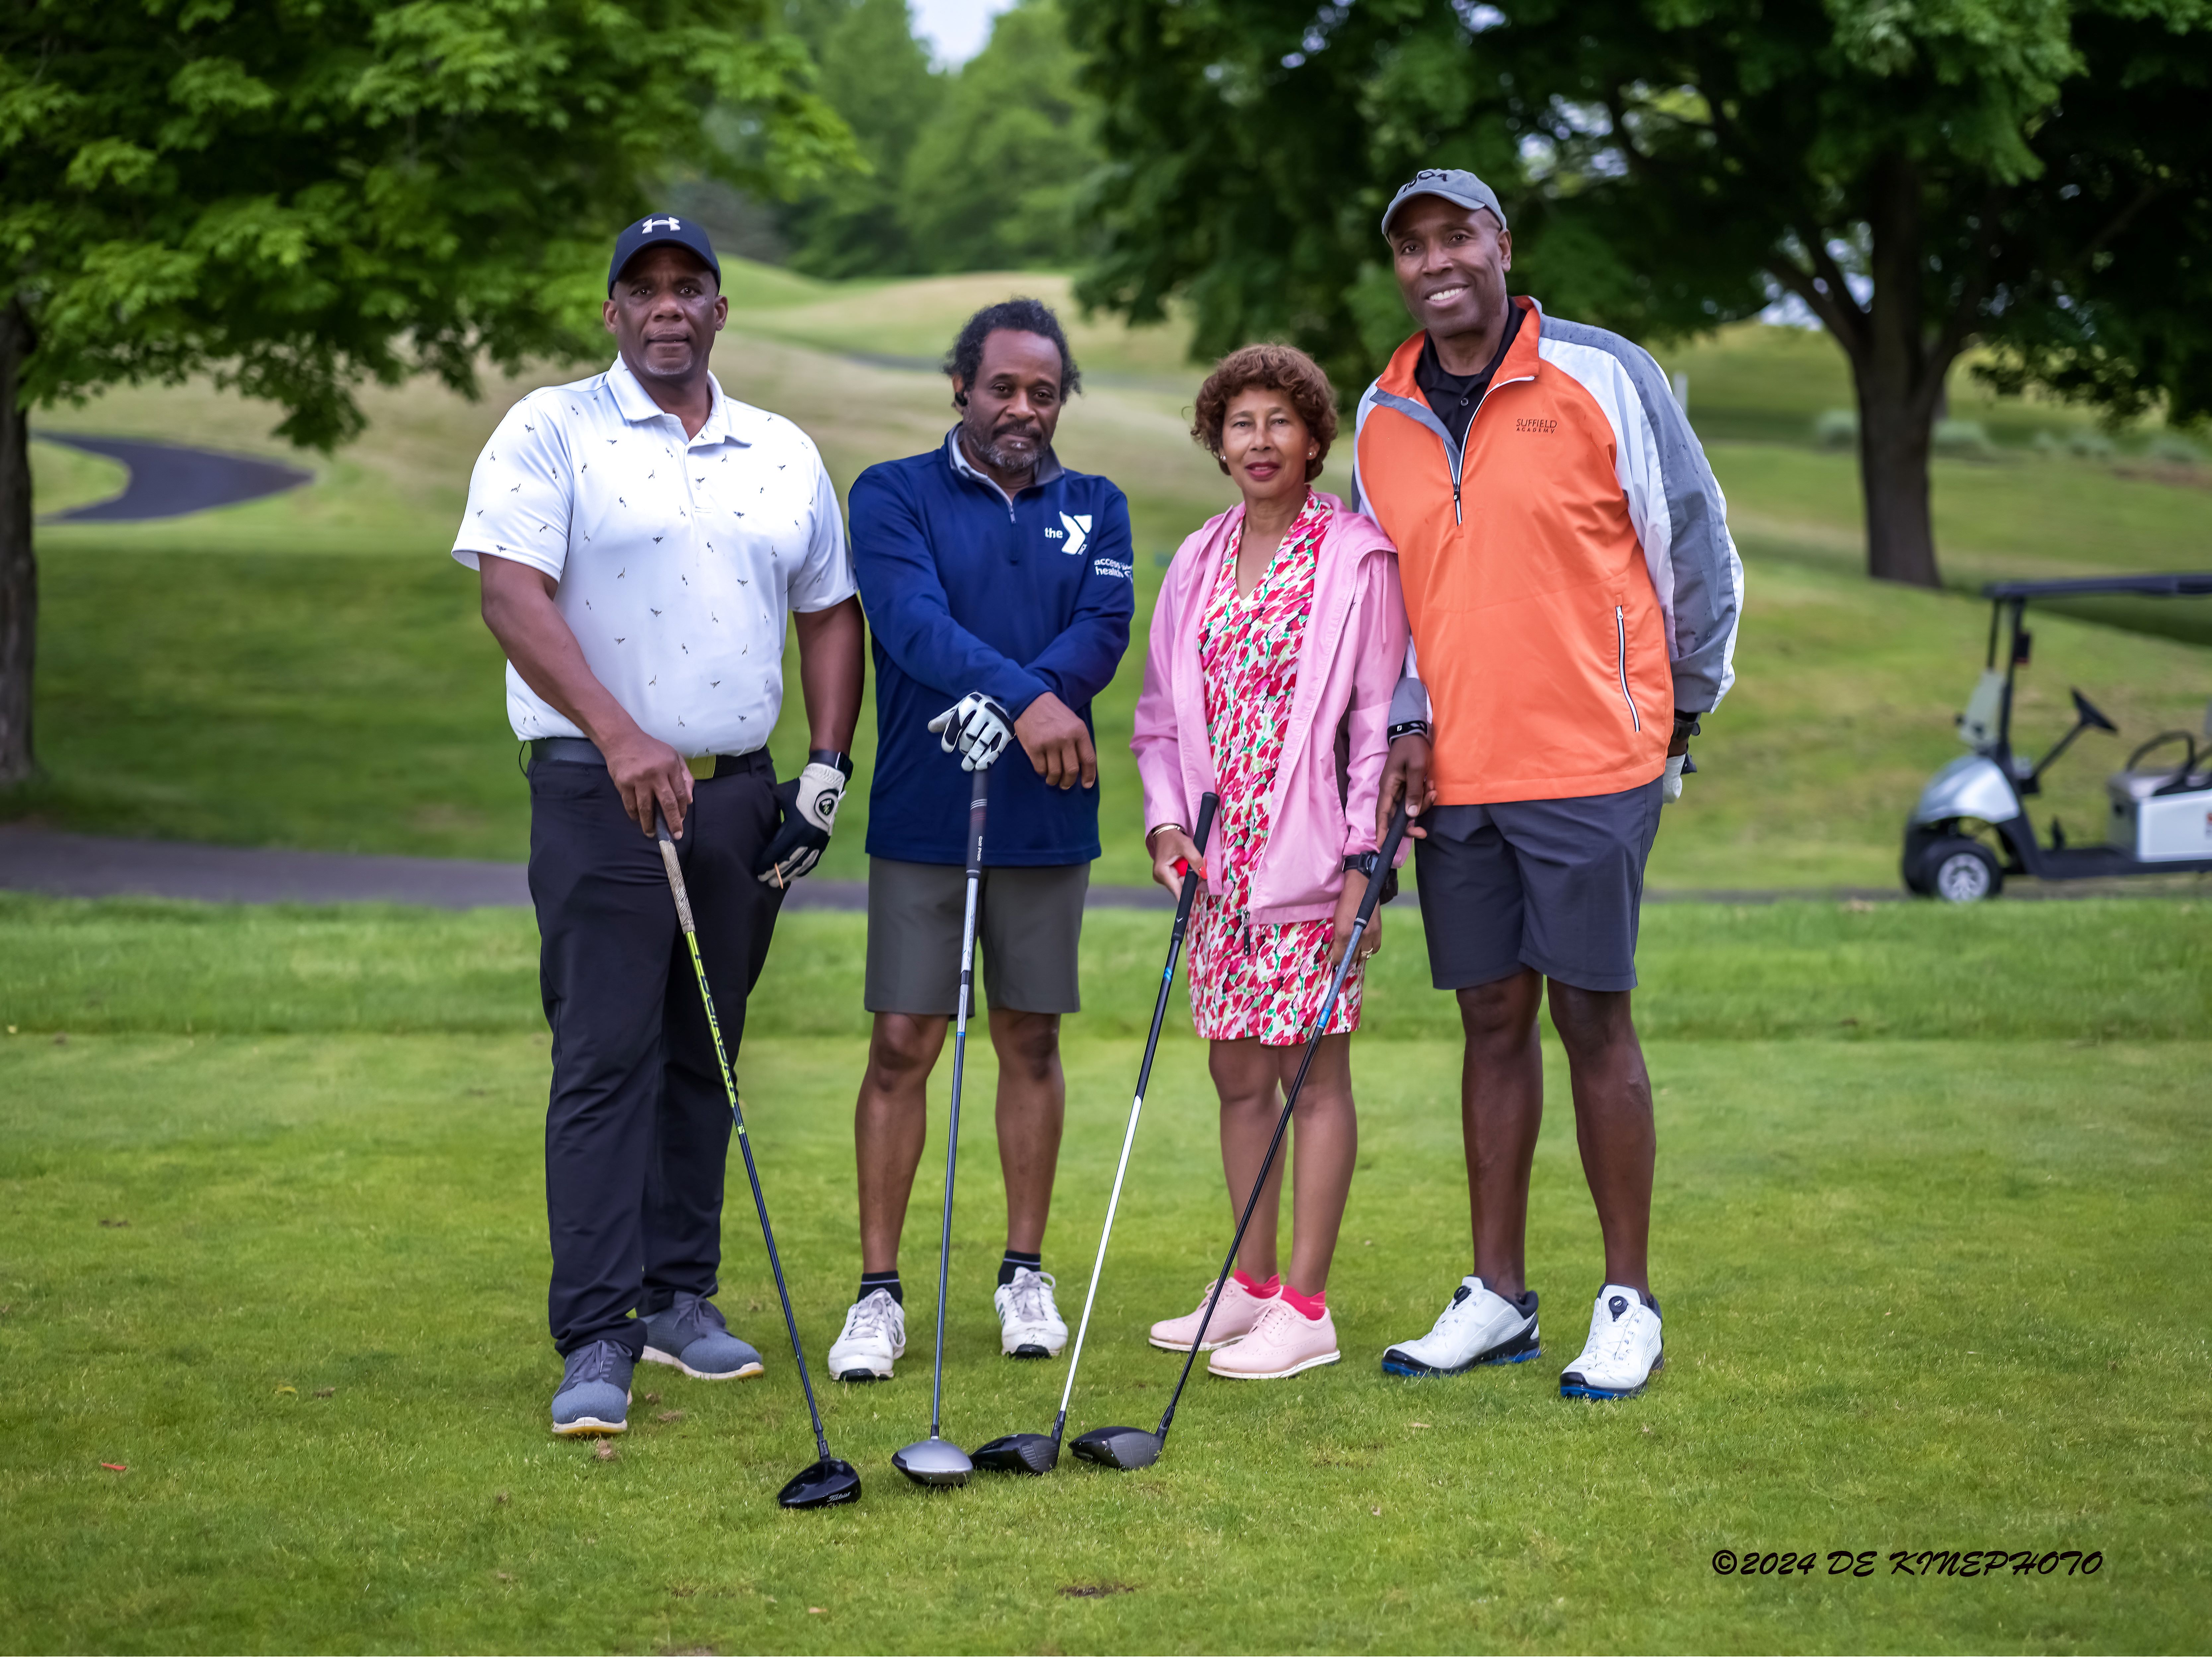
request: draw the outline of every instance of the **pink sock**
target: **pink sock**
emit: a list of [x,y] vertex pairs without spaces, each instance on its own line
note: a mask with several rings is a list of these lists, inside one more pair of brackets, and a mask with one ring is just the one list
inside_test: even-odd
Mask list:
[[1318,1321],[1327,1312],[1326,1290],[1310,1295],[1303,1295],[1285,1282],[1281,1288],[1281,1295],[1286,1304],[1309,1321]]
[[1273,1275],[1263,1283],[1248,1275],[1241,1266],[1234,1269],[1231,1276],[1237,1285],[1255,1298],[1273,1299],[1283,1288],[1279,1275]]

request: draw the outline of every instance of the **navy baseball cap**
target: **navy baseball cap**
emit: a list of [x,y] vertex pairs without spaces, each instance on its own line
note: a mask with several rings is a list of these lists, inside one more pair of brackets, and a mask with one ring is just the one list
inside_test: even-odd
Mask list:
[[1468,209],[1486,209],[1495,216],[1501,229],[1507,228],[1506,216],[1493,189],[1474,174],[1462,169],[1425,168],[1416,173],[1394,196],[1381,221],[1382,234],[1388,237],[1391,220],[1403,203],[1418,195],[1433,195]]
[[721,277],[720,267],[704,229],[696,222],[670,214],[648,215],[621,232],[615,245],[608,274],[608,289],[611,294],[623,269],[638,253],[649,247],[665,244],[680,246],[695,253],[713,271],[719,287]]

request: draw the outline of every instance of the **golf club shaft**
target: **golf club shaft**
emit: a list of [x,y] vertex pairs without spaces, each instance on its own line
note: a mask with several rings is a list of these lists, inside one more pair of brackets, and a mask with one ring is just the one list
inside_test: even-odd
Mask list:
[[1272,1165],[1290,1126],[1297,1100],[1332,1018],[1344,984],[1357,960],[1358,943],[1370,923],[1408,821],[1402,802],[1395,813],[1381,848],[1377,870],[1369,880],[1344,951],[1287,1093],[1267,1152],[1237,1224],[1226,1258],[1215,1282],[1175,1390],[1161,1418],[1157,1435],[1164,1444],[1182,1393],[1265,1186]]
[[830,1459],[823,1421],[814,1396],[793,1307],[780,1262],[730,1061],[720,1031],[718,1017],[697,941],[694,918],[675,845],[665,823],[656,808],[655,824],[659,848],[700,991],[719,1067],[725,1082],[735,1128],[808,1409],[820,1459]]
[[949,1114],[947,1162],[943,1198],[930,1437],[939,1437],[946,1297],[948,1290],[949,1243],[952,1215],[966,1028],[972,1001],[974,952],[988,785],[988,767],[973,771],[968,831],[965,904]]
[[[1169,1003],[1174,976],[1202,874],[1199,868],[1190,867],[1184,874],[1171,932],[1170,941],[1096,1258],[1075,1339],[1059,1411],[1052,1434],[1055,1452],[1063,1433],[1069,1404],[1133,1144]],[[1210,792],[1203,795],[1192,841],[1196,850],[1203,855],[1218,804],[1218,795]]]

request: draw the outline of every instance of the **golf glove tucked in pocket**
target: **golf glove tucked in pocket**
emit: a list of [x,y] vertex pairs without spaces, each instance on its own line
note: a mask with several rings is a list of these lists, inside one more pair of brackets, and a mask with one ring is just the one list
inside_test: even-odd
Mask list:
[[981,691],[970,693],[929,722],[928,730],[939,734],[942,752],[962,755],[962,770],[971,772],[988,769],[1006,749],[1012,736],[1012,717],[1003,706]]
[[799,776],[778,786],[775,791],[782,812],[782,824],[756,866],[756,875],[763,883],[781,887],[810,872],[818,862],[830,841],[835,818],[850,774],[851,762],[842,755],[824,757],[814,754]]

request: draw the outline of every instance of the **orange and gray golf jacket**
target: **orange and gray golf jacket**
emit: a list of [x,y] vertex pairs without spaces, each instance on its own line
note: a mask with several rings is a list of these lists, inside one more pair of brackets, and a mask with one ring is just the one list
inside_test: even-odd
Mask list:
[[1423,335],[1406,340],[1358,404],[1354,493],[1397,546],[1412,640],[1391,719],[1431,718],[1438,804],[1477,804],[1603,795],[1646,784],[1663,771],[1674,709],[1700,713],[1716,707],[1734,680],[1732,656],[1744,582],[1721,495],[1698,442],[1656,362],[1642,349],[1610,332],[1546,317],[1532,299],[1516,298],[1523,323],[1470,423],[1462,452],[1414,383]]

